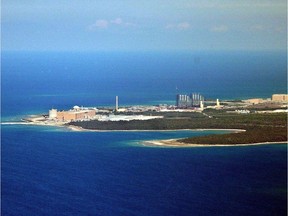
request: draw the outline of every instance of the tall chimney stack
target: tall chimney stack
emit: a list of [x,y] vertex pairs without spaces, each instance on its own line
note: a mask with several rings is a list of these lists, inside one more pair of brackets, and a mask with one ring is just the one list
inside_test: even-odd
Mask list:
[[116,100],[115,111],[118,111],[118,96],[116,96]]

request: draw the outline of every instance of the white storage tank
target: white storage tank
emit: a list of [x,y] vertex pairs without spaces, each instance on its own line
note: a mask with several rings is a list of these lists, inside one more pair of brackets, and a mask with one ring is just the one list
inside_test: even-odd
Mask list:
[[57,109],[53,109],[49,110],[49,119],[53,119],[57,118]]

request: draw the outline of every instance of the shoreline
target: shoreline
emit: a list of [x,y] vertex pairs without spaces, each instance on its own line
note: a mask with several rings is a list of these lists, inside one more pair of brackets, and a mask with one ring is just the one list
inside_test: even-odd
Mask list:
[[145,146],[156,147],[173,147],[177,148],[192,147],[229,147],[238,146],[236,147],[245,146],[265,145],[267,144],[288,144],[288,139],[287,141],[271,142],[261,142],[257,143],[235,144],[189,144],[176,141],[179,139],[169,139],[165,140],[160,140],[142,141],[138,142]]
[[218,129],[213,128],[211,129],[207,128],[189,129],[177,129],[157,130],[152,130],[154,129],[148,130],[135,129],[131,130],[104,130],[96,129],[98,130],[92,129],[87,129],[77,126],[64,124],[62,123],[52,123],[34,122],[21,121],[17,122],[1,122],[1,125],[28,125],[45,126],[64,127],[71,130],[72,131],[83,132],[87,131],[92,132],[155,132],[159,131],[162,132],[168,131],[166,132],[173,131],[230,131],[236,133],[243,132],[247,131],[243,129],[230,129],[224,128],[226,129],[220,128],[216,128]]
[[[85,129],[81,127],[72,125],[47,123],[33,122],[1,122],[1,125],[28,125],[49,126],[60,127],[65,128],[73,132],[158,132],[181,131],[217,131],[229,131],[232,133],[238,133],[247,131],[243,129],[220,129],[222,128],[214,129],[216,128],[211,129],[207,128],[192,129],[184,129],[162,130],[101,130]],[[270,144],[288,144],[288,141],[272,142],[247,143],[240,144],[242,143],[234,144],[203,144],[183,143],[176,140],[182,139],[180,138],[176,138],[178,139],[157,140],[139,141],[138,143],[148,147],[173,147],[177,148],[192,147],[221,147],[244,146],[250,146]]]
[[157,131],[161,132],[178,131],[230,131],[235,133],[244,132],[247,130],[241,129],[214,129],[207,129],[203,128],[197,129],[177,129],[159,130],[141,130],[137,129],[133,130],[99,130],[87,129],[81,128],[83,127],[68,125],[70,126],[65,126],[68,128],[72,130],[73,131],[86,132],[84,131],[97,132],[159,132]]

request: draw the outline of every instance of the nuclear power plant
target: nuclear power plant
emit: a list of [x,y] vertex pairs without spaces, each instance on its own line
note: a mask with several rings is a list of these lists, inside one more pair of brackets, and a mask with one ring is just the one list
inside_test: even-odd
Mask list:
[[176,106],[179,108],[185,108],[200,107],[202,108],[204,104],[204,97],[198,93],[192,93],[189,95],[178,94],[176,97]]
[[57,109],[53,109],[49,110],[49,119],[52,120],[61,121],[63,122],[68,121],[75,121],[79,120],[92,119],[96,114],[96,110],[94,109],[87,109],[81,108],[78,106],[74,106],[73,109],[66,111],[58,111]]
[[[151,112],[161,113],[170,112],[201,112],[205,117],[213,118],[203,111],[208,109],[220,109],[229,113],[247,114],[250,113],[250,109],[258,109],[258,107],[271,110],[252,111],[256,113],[263,113],[288,112],[287,108],[288,94],[273,94],[271,98],[264,99],[258,98],[250,99],[241,101],[237,100],[234,101],[226,100],[220,103],[220,99],[207,99],[204,103],[204,97],[198,93],[191,93],[190,95],[180,94],[176,95],[176,106],[167,104],[153,105],[143,105],[125,106],[119,107],[119,97],[115,95],[115,105],[106,107],[83,107],[75,106],[68,110],[58,110],[53,108],[49,110],[49,114],[39,115],[22,119],[28,123],[43,125],[64,125],[70,122],[81,121],[121,121],[144,120],[159,118],[164,118],[164,115],[151,115]],[[141,115],[133,115],[138,112]]]

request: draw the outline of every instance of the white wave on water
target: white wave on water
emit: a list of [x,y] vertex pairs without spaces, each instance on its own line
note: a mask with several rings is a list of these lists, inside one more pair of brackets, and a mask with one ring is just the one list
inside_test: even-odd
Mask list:
[[34,123],[26,122],[1,122],[1,125],[30,125]]

